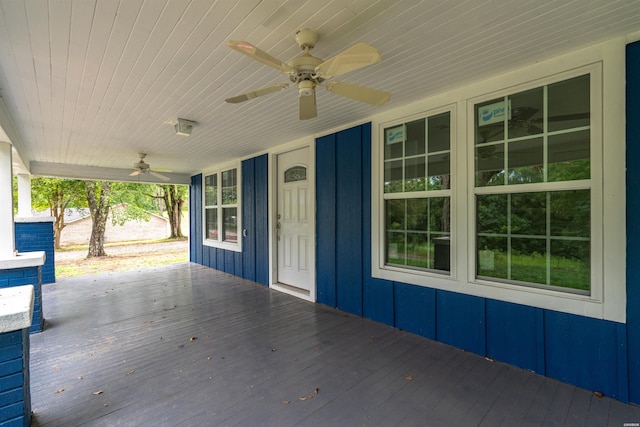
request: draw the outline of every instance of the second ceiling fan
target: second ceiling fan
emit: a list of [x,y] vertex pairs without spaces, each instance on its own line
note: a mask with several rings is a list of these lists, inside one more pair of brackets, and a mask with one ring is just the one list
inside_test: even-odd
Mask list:
[[[309,51],[315,46],[318,36],[314,30],[308,29],[302,29],[297,32],[295,38],[304,53],[285,63],[245,41],[229,40],[226,45],[256,60],[274,68],[288,75],[290,81],[298,85],[299,99],[299,118],[303,120],[317,117],[317,112],[315,90],[318,85],[323,86],[329,92],[345,97],[378,106],[382,105],[390,99],[390,93],[379,90],[347,83],[330,80],[335,77],[379,62],[382,58],[377,49],[367,43],[361,42],[350,48],[325,61],[311,55]],[[279,83],[224,100],[229,103],[237,103],[282,90],[288,87],[290,83]]]

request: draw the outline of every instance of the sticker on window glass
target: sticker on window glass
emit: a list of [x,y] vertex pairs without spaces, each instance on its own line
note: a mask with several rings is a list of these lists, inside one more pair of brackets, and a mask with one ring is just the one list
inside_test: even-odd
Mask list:
[[491,104],[483,106],[478,109],[478,125],[481,126],[487,125],[495,123],[503,122],[505,117],[505,112],[508,116],[507,119],[511,120],[511,100],[509,100],[508,106],[509,107],[505,108],[505,102],[501,101]]
[[405,126],[401,125],[396,127],[386,129],[386,141],[388,145],[389,145],[404,141],[404,127]]

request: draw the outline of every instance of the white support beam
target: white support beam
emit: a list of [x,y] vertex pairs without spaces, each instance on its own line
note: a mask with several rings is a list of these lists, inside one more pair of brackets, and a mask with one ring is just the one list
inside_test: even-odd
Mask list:
[[27,218],[32,216],[31,201],[31,176],[26,174],[17,174],[18,194],[18,210],[17,217]]
[[0,142],[0,259],[10,258],[15,256],[15,235],[13,211],[12,171],[12,146],[7,142]]

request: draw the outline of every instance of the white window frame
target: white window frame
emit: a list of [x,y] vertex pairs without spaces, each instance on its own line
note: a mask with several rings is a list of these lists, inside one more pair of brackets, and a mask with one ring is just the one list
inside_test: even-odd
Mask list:
[[[242,172],[240,163],[227,164],[227,165],[203,172],[202,185],[202,223],[203,245],[213,247],[239,252],[242,252],[242,202],[241,204],[242,196]],[[222,173],[236,168],[237,200],[235,204],[222,205]],[[237,242],[229,242],[223,240],[223,224],[222,226],[223,217],[222,213],[224,208],[237,208]],[[207,207],[206,202],[206,177],[216,174],[217,176],[217,198],[218,204],[214,207]],[[207,209],[217,209],[218,240],[208,239],[206,225],[206,217]]]
[[[447,92],[380,115],[373,119],[372,147],[372,277],[456,292],[612,321],[626,322],[626,314],[625,139],[625,76],[625,39],[619,38]],[[577,294],[554,289],[543,289],[475,278],[475,205],[474,108],[477,103],[575,77],[587,73],[591,73],[591,175],[590,179],[591,201],[591,295]],[[416,271],[384,265],[384,220],[383,177],[384,172],[383,129],[394,123],[410,121],[412,117],[425,117],[452,104],[456,105],[452,109],[451,272],[450,276],[424,271]],[[541,191],[547,190],[550,186],[542,184]]]
[[[449,277],[455,269],[453,265],[455,260],[451,253],[451,246],[450,249],[450,272],[423,269],[412,267],[405,267],[394,264],[386,264],[386,234],[384,217],[385,213],[384,200],[405,199],[450,197],[450,212],[451,216],[449,219],[450,224],[449,237],[453,240],[455,223],[452,220],[455,210],[455,206],[454,189],[456,185],[455,180],[455,163],[453,158],[455,141],[456,108],[455,104],[442,107],[407,117],[379,124],[379,133],[382,145],[384,142],[384,133],[386,129],[405,124],[416,120],[423,119],[427,120],[432,117],[445,113],[450,113],[450,143],[449,150],[451,158],[450,163],[450,189],[428,190],[412,192],[406,192],[384,193],[384,188],[382,188],[382,220],[379,244],[383,246],[379,254],[378,265],[383,266],[384,269],[401,273],[410,270],[412,274],[440,277]],[[382,176],[384,176],[384,148],[381,147]],[[425,157],[429,154],[426,152]]]

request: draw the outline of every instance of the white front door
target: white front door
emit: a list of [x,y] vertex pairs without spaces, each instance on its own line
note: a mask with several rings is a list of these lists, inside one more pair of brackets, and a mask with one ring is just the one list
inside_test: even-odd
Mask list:
[[277,208],[276,221],[277,255],[278,261],[277,278],[278,282],[304,292],[309,295],[313,283],[314,241],[313,203],[311,196],[309,159],[311,151],[309,146],[278,155],[277,165],[278,177]]

